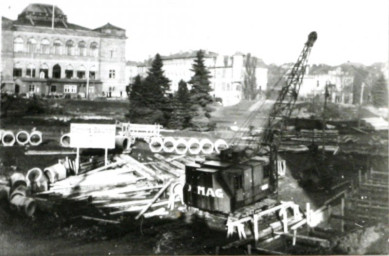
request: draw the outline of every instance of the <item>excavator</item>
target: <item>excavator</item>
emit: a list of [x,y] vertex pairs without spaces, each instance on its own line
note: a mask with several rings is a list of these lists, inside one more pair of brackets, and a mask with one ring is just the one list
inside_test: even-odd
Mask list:
[[[193,164],[186,165],[185,170],[186,175],[184,189],[184,201],[187,206],[208,213],[216,213],[228,216],[260,202],[268,202],[268,199],[277,197],[278,185],[277,152],[281,134],[286,121],[290,116],[298,96],[299,90],[305,74],[309,54],[317,38],[317,32],[311,32],[297,61],[285,76],[286,80],[279,90],[278,96],[272,105],[261,133],[248,143],[242,143],[240,135],[233,136],[239,138],[230,147],[222,151],[219,155],[215,155]],[[251,112],[244,126],[251,127],[254,119],[260,113],[259,109]],[[262,209],[270,206],[262,203]]]

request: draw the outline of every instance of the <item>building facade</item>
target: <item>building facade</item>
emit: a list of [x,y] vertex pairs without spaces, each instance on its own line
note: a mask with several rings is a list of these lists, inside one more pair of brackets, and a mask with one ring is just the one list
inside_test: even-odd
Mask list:
[[307,73],[304,78],[300,88],[299,96],[305,98],[312,98],[317,95],[324,96],[326,84],[328,86],[329,100],[335,103],[339,103],[352,104],[353,96],[352,89],[354,79],[352,75],[342,71],[341,66],[335,69],[323,74],[309,74],[309,68],[307,68]]
[[125,75],[125,49],[126,39],[125,30],[114,26],[109,23],[93,30],[68,22],[67,17],[58,7],[42,4],[29,4],[15,20],[11,20],[2,16],[1,78],[2,90],[10,94],[65,95],[87,97],[107,96],[114,97],[126,97],[125,88],[126,84]]
[[[213,52],[205,51],[204,54],[204,64],[210,72],[211,79],[210,77],[212,91],[211,94],[214,98],[221,100],[222,104],[225,106],[233,105],[239,103],[243,98],[243,88],[245,72],[245,55],[238,53],[232,56],[224,56]],[[181,80],[188,82],[193,75],[192,66],[196,57],[197,52],[196,51],[173,54],[168,56],[162,56],[163,66],[165,76],[169,78],[171,82],[170,87],[171,91],[175,93],[178,89],[178,85]],[[267,68],[263,66],[257,66],[255,69],[255,73],[257,88],[263,92],[266,92],[267,82]],[[132,62],[128,62],[127,67],[127,76],[130,82],[137,74],[142,76],[146,75],[146,69],[145,65],[136,65]]]

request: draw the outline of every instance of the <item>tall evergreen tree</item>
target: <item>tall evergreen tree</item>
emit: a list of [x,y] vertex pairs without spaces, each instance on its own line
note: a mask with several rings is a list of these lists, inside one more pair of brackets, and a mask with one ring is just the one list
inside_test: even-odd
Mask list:
[[186,81],[180,80],[179,84],[178,85],[177,97],[180,102],[185,105],[187,105],[189,102],[189,92]]
[[191,90],[191,94],[207,94],[212,90],[210,86],[211,83],[209,79],[211,78],[210,73],[205,66],[204,61],[204,52],[200,49],[197,53],[196,58],[192,67],[192,72],[193,70],[194,74],[189,82],[192,86]]
[[387,107],[388,105],[388,85],[384,76],[382,74],[376,81],[373,86],[371,93],[372,95],[373,105],[377,107]]
[[170,81],[164,74],[163,67],[163,63],[161,58],[159,54],[157,54],[151,64],[151,67],[147,73],[148,74],[143,83],[143,95],[147,102],[147,106],[149,109],[161,112],[164,118],[158,118],[158,123],[165,125],[170,117],[171,109],[171,104],[169,95],[167,95],[170,85]]
[[213,102],[213,98],[209,93],[213,90],[210,86],[211,82],[210,81],[211,76],[204,63],[204,54],[202,50],[198,51],[191,70],[194,74],[188,83],[192,85],[190,92],[190,101],[191,121],[191,125],[197,129],[203,130],[209,128],[209,123],[210,113],[212,109],[209,105]]
[[157,54],[152,62],[151,67],[148,72],[147,71],[148,75],[146,78],[146,82],[148,82],[152,84],[155,91],[155,93],[165,95],[168,90],[169,92],[170,84],[170,80],[164,75],[164,71],[162,70],[163,64],[162,60],[159,54]]

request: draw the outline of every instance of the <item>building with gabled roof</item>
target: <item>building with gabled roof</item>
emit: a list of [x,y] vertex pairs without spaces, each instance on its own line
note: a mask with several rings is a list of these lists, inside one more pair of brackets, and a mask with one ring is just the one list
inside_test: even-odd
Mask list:
[[12,94],[65,95],[87,97],[105,96],[116,97],[126,97],[125,88],[126,84],[125,73],[125,46],[127,37],[125,30],[109,23],[95,29],[91,29],[69,22],[64,12],[56,6],[45,4],[30,4],[21,12],[15,21],[2,16],[2,51],[1,76],[2,90]]

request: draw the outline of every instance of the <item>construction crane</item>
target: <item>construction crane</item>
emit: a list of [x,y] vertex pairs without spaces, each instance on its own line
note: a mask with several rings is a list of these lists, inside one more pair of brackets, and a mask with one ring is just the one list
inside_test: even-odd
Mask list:
[[[204,211],[228,214],[271,196],[277,194],[278,183],[277,164],[277,150],[279,142],[275,138],[276,130],[282,130],[283,124],[282,120],[289,118],[293,110],[306,69],[308,57],[313,46],[317,38],[317,32],[311,32],[297,61],[287,74],[286,83],[282,86],[277,98],[271,109],[261,136],[250,144],[243,147],[234,145],[227,149],[222,151],[218,158],[210,159],[191,165],[186,165],[186,180],[184,188],[184,201],[187,205]],[[250,124],[260,111],[254,111],[249,117],[246,125]]]

